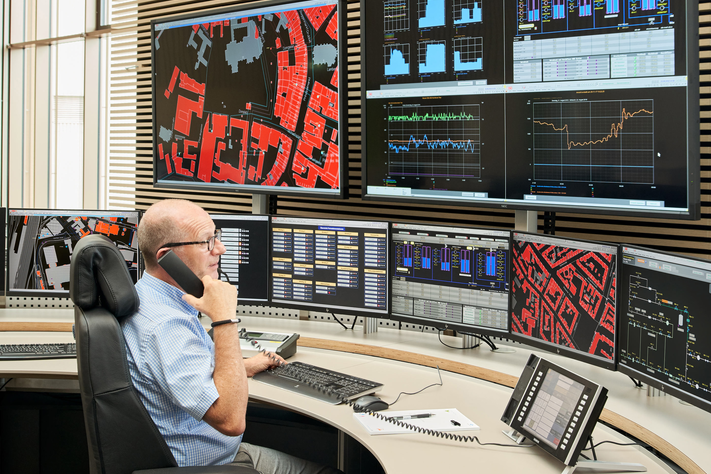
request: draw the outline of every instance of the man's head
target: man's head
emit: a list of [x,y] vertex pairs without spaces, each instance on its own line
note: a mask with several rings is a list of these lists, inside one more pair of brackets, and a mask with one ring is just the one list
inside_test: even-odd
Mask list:
[[215,226],[211,218],[202,208],[187,200],[165,200],[153,204],[144,214],[138,229],[138,237],[139,247],[143,255],[146,269],[150,274],[172,283],[172,279],[167,276],[157,262],[160,257],[170,250],[175,252],[199,278],[208,275],[218,279],[217,267],[220,255],[225,252],[225,248],[219,240],[215,240],[214,247],[208,252],[208,243],[203,243],[166,247],[166,244],[177,244],[189,242],[200,242],[210,240],[215,234]]

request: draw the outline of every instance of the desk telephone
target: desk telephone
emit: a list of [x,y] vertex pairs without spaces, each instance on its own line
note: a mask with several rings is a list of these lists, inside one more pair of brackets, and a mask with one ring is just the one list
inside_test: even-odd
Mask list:
[[[300,335],[296,333],[283,333],[248,331],[243,328],[239,332],[241,350],[243,357],[250,357],[262,351],[275,353],[286,359],[295,354],[297,346],[296,342]],[[173,251],[169,251],[158,259],[158,263],[175,281],[184,291],[198,298],[202,297],[204,292],[204,286],[202,282],[178,256]],[[208,332],[212,337],[212,329]]]

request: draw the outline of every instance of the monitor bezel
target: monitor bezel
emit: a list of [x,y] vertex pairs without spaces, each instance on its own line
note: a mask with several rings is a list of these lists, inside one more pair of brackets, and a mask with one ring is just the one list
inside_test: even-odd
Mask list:
[[[389,280],[390,318],[391,320],[429,327],[432,327],[440,331],[453,330],[463,334],[479,335],[495,337],[508,337],[510,330],[511,323],[510,304],[510,288],[509,292],[506,296],[507,302],[507,328],[501,330],[489,327],[468,325],[463,323],[453,323],[449,322],[432,320],[411,315],[405,315],[393,312],[392,297],[393,299],[392,283],[395,276],[392,266],[392,262],[393,256],[391,247],[389,256],[388,269]],[[439,224],[435,224],[399,221],[390,221],[390,246],[393,246],[395,231],[394,226],[399,224],[404,225],[422,226],[434,228],[449,229],[460,228],[465,231],[469,230],[478,231],[503,231],[509,234],[507,238],[509,249],[509,258],[507,262],[507,270],[510,274],[506,284],[510,286],[511,282],[510,278],[511,264],[510,260],[511,238],[511,232],[509,229],[476,227],[450,226]]]
[[[518,231],[511,231],[511,246],[510,271],[511,280],[509,298],[509,338],[513,341],[540,349],[546,352],[560,355],[613,371],[617,369],[617,359],[618,349],[617,344],[619,315],[619,287],[620,245],[613,243],[546,234]],[[515,244],[515,234],[544,237],[562,241],[566,240],[594,245],[608,245],[616,248],[616,276],[615,321],[614,347],[615,353],[611,360],[606,359],[575,349],[544,341],[540,339],[527,336],[512,330],[513,320],[513,290],[514,268],[514,257],[513,248]]]
[[291,301],[287,301],[279,299],[275,300],[273,294],[272,276],[274,272],[271,262],[273,255],[272,241],[274,220],[283,218],[305,220],[312,220],[314,224],[309,223],[308,225],[315,225],[315,223],[324,223],[328,225],[341,222],[355,223],[359,222],[385,224],[387,247],[387,257],[389,260],[390,226],[390,221],[360,219],[356,218],[340,219],[327,219],[290,215],[271,215],[270,220],[270,232],[269,236],[270,242],[270,264],[269,301],[271,306],[274,307],[298,309],[313,312],[324,312],[329,313],[335,318],[339,315],[352,315],[354,316],[380,318],[386,319],[389,317],[391,301],[390,290],[390,278],[388,265],[386,265],[387,289],[388,293],[386,296],[386,308],[383,310],[374,310],[366,308],[346,307],[318,304],[311,302],[300,303]]
[[[209,213],[210,218],[214,221],[217,220],[233,220],[237,222],[251,221],[256,222],[261,221],[265,222],[267,238],[270,240],[270,225],[271,219],[269,214],[237,214],[215,213]],[[264,269],[266,278],[266,296],[264,299],[250,298],[238,295],[238,305],[245,304],[265,305],[269,303],[271,272],[271,246],[267,246],[270,247],[264,252],[266,256],[265,267]],[[222,229],[225,227],[216,226],[217,229]],[[222,256],[220,255],[220,263]],[[222,269],[220,264],[220,270]]]
[[[10,257],[10,235],[9,222],[12,212],[46,213],[46,215],[61,216],[67,215],[72,216],[90,216],[105,217],[106,214],[119,213],[136,213],[137,219],[136,230],[142,218],[143,211],[136,209],[118,209],[88,210],[82,209],[78,210],[64,209],[17,208],[12,207],[8,207],[7,212],[5,240],[7,265],[4,273],[6,281],[6,297],[54,298],[69,298],[70,290],[44,290],[10,289],[10,267],[9,263]],[[141,278],[143,270],[143,259],[141,251],[138,245],[138,238],[136,234],[137,265],[136,268],[136,282]]]
[[[361,48],[360,54],[361,72],[362,135],[361,165],[363,180],[360,198],[365,201],[382,202],[396,202],[401,204],[442,205],[450,205],[473,208],[506,209],[526,211],[563,212],[571,213],[647,218],[659,218],[687,220],[699,220],[701,216],[700,181],[701,164],[700,127],[700,102],[699,47],[697,35],[699,25],[698,12],[698,2],[693,1],[685,2],[686,35],[685,40],[687,86],[686,91],[686,143],[687,147],[686,162],[686,186],[687,209],[675,208],[665,211],[661,209],[610,207],[598,205],[586,206],[580,203],[564,204],[543,203],[521,199],[478,199],[474,197],[466,199],[448,196],[440,198],[374,194],[368,192],[368,165],[366,141],[368,136],[367,105],[367,61],[365,56],[366,44],[366,16],[367,4],[366,0],[360,0],[360,5],[362,21],[360,30]],[[504,99],[504,108],[506,108],[506,93],[502,92]]]
[[[673,396],[707,412],[711,413],[711,400],[704,400],[672,384],[664,382],[650,375],[646,372],[640,371],[620,362],[619,347],[619,341],[617,344],[617,371],[650,386]],[[622,244],[620,250],[620,258],[623,258],[624,252],[623,247],[627,247],[636,250],[660,254],[665,256],[681,258],[696,261],[709,263],[708,261],[698,258],[691,257],[684,255],[672,253],[635,245],[630,245]],[[623,291],[620,291],[620,298],[628,297],[627,288]],[[622,317],[621,310],[618,315],[618,324],[622,323]],[[619,330],[617,335],[619,338]]]
[[[345,78],[347,72],[343,66],[347,64],[347,48],[342,36],[346,29],[346,0],[335,0],[338,14],[338,67],[339,81],[338,85],[339,127],[338,133],[339,153],[339,188],[336,192],[325,188],[305,188],[281,186],[267,186],[230,183],[209,183],[197,184],[189,182],[159,180],[157,175],[158,151],[158,134],[156,130],[157,122],[152,120],[152,183],[155,188],[246,194],[285,195],[338,199],[348,198],[348,182],[346,173],[348,158],[348,139],[347,88]],[[150,20],[151,44],[151,85],[152,91],[151,108],[154,118],[156,109],[156,89],[155,52],[155,25],[177,21],[196,20],[206,17],[283,6],[288,7],[305,0],[265,0],[255,2],[211,9]]]
[[5,267],[5,271],[0,272],[0,296],[4,296],[6,292],[8,272],[7,267],[7,262],[9,255],[7,251],[8,240],[7,235],[8,231],[7,226],[8,211],[7,207],[0,207],[0,224],[4,230],[5,233],[0,241],[0,245],[2,248],[2,253],[4,261]]

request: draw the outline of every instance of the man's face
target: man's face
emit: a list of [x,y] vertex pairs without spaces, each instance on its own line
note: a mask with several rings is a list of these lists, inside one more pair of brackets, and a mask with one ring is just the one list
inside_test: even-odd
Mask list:
[[[210,251],[207,250],[208,246],[207,243],[183,246],[175,248],[174,251],[199,278],[208,275],[215,279],[219,279],[218,266],[220,255],[224,254],[226,250],[224,246],[219,240],[215,240],[214,248]],[[215,232],[215,226],[208,214],[200,209],[198,209],[188,217],[185,232],[185,241],[202,241],[207,240],[214,236]]]

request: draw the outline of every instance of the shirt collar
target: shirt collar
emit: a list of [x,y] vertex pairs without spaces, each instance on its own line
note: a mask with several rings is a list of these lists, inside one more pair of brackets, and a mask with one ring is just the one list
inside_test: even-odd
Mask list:
[[186,312],[193,314],[197,316],[199,312],[194,308],[182,299],[182,295],[186,294],[183,290],[155,277],[146,271],[145,270],[139,282],[141,282],[154,291],[160,294],[167,299],[175,302],[176,306]]

